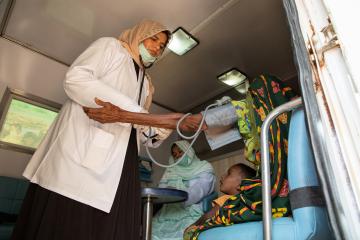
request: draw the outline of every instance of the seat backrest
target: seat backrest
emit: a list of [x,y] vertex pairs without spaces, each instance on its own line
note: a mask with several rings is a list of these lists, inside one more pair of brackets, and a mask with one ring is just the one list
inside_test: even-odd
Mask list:
[[306,129],[304,112],[301,107],[300,109],[294,110],[292,116],[290,124],[289,134],[288,141],[288,170],[289,186],[290,190],[294,190],[299,188],[313,186],[319,186],[319,183],[315,169],[314,163],[314,159],[312,151],[310,146],[307,129]]
[[300,108],[293,111],[290,125],[288,141],[288,175],[291,205],[292,209],[293,217],[298,232],[302,237],[298,239],[333,239],[324,201],[322,195],[322,191],[319,185],[317,173],[315,167],[315,162],[308,135],[305,119],[304,110]]
[[215,191],[210,194],[206,196],[201,200],[202,206],[202,208],[203,212],[207,212],[212,208],[212,204],[213,200],[216,200],[214,199],[218,198],[218,193]]
[[18,214],[23,200],[25,196],[27,189],[29,185],[29,181],[22,179],[0,176],[0,212],[6,213],[9,214]]
[[149,158],[141,156],[139,156],[139,167],[140,177],[140,181],[145,182],[151,182],[152,180],[151,175],[152,177],[152,162]]

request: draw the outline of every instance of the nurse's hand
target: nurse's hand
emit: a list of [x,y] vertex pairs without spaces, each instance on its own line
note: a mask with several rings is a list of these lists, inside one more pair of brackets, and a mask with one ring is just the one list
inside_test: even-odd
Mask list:
[[98,108],[93,108],[83,107],[84,112],[88,115],[89,118],[99,122],[102,123],[112,123],[119,122],[119,115],[123,114],[127,114],[125,113],[128,112],[116,106],[109,102],[103,102],[102,100],[95,98],[95,103],[100,106],[102,107]]
[[[202,120],[202,114],[200,113],[196,114],[194,114],[190,115],[183,120],[183,123],[189,126],[192,126],[195,131],[197,130]],[[202,126],[202,130],[204,130],[208,129],[208,125],[207,127],[205,120]]]
[[[137,124],[147,126],[160,127],[162,128],[175,129],[177,122],[184,114],[180,113],[158,114],[137,113],[124,110],[116,106],[109,102],[104,102],[99,99],[95,98],[95,103],[101,107],[99,108],[93,108],[83,107],[84,111],[88,116],[89,118],[102,123],[114,123],[119,122]],[[196,131],[198,126],[197,122],[191,119],[187,121],[188,117],[180,124],[180,129],[183,131]]]

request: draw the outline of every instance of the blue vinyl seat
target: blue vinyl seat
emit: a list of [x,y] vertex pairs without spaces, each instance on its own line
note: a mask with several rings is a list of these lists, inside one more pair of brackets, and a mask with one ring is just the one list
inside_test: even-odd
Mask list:
[[140,177],[140,181],[149,183],[152,182],[151,175],[152,177],[152,161],[148,158],[143,156],[139,156],[139,167]]
[[16,220],[17,216],[19,213],[21,206],[29,185],[29,181],[24,179],[20,179],[2,176],[0,176],[0,240],[5,240],[10,239]]
[[[329,240],[334,239],[329,223],[326,209],[324,205],[320,203],[323,200],[314,194],[320,190],[317,174],[315,170],[313,154],[310,145],[307,131],[305,123],[304,111],[300,108],[293,112],[291,120],[289,134],[288,157],[288,175],[292,213],[293,216],[273,219],[272,224],[272,239],[277,240],[301,240],[305,239],[318,240]],[[199,240],[232,240],[236,239],[253,240],[259,240],[263,239],[262,221],[252,222],[235,224],[230,226],[213,228],[205,231],[200,234]]]
[[212,204],[213,200],[217,199],[218,197],[218,193],[215,191],[213,192],[207,196],[204,197],[201,201],[202,208],[203,212],[207,212],[212,209]]

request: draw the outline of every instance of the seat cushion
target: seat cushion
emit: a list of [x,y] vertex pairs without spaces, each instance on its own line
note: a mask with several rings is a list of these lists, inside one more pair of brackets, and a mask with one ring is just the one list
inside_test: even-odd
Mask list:
[[[273,219],[273,240],[303,240],[307,239],[318,240],[329,240],[333,239],[329,223],[327,220],[327,214],[325,208],[319,207],[304,207],[306,208],[297,209],[293,212],[296,216],[296,223],[292,217],[286,217]],[[199,240],[231,240],[236,239],[243,240],[241,239],[252,240],[263,240],[262,220],[257,222],[252,222],[230,225],[232,226],[220,227],[207,230],[200,234]]]
[[9,240],[11,236],[12,232],[14,228],[14,224],[0,224],[0,240]]
[[[201,233],[198,240],[232,240],[236,239],[243,240],[263,240],[262,220],[257,222],[250,222],[223,227],[219,227],[207,230]],[[279,240],[289,240],[296,239],[296,228],[293,219],[290,217],[284,217],[282,218],[278,218],[273,221],[273,233],[274,239]]]
[[19,211],[23,200],[25,196],[27,189],[29,185],[29,181],[23,179],[19,179],[8,177],[0,176],[0,212],[11,214],[18,214]]

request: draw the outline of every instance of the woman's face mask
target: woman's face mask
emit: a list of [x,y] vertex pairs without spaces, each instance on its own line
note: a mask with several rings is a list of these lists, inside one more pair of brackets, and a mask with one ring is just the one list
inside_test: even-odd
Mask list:
[[171,152],[172,156],[175,162],[176,162],[180,160],[182,161],[177,164],[180,166],[186,166],[190,164],[191,158],[187,155],[185,155],[182,159],[182,157],[184,153],[176,144],[172,146]]
[[181,160],[178,165],[182,166],[186,166],[189,165],[189,157],[190,156],[186,155],[182,158],[181,156],[178,160],[177,158],[177,161]]
[[140,43],[139,48],[139,52],[143,63],[145,67],[147,67],[154,63],[155,62],[157,58],[152,56],[146,48],[143,43]]

